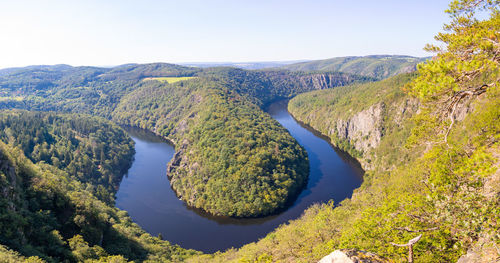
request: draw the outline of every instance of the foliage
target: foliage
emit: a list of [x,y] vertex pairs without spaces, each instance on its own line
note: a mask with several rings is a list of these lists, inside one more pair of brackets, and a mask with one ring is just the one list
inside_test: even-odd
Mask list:
[[[121,211],[99,200],[87,189],[86,185],[81,183],[67,173],[51,165],[41,162],[34,164],[24,156],[22,151],[0,141],[0,189],[2,193],[0,199],[0,243],[22,254],[35,262],[36,256],[50,262],[60,262],[66,260],[73,262],[80,260],[107,258],[112,255],[118,255],[129,260],[153,260],[158,259],[163,261],[178,260],[195,252],[187,251],[151,236],[146,233],[130,220],[126,212]],[[0,251],[1,256],[9,255],[18,256],[9,252]]]
[[9,249],[2,245],[0,245],[0,262],[19,263],[23,262],[28,263],[40,263],[45,262],[45,261],[35,256],[27,258],[22,256],[18,253]]
[[43,162],[64,170],[81,182],[87,183],[92,192],[102,200],[112,204],[114,193],[117,190],[122,177],[128,170],[134,153],[133,142],[123,130],[108,121],[99,118],[74,114],[61,114],[37,112],[30,112],[15,110],[0,112],[0,140],[7,142],[11,145],[20,148],[29,159],[35,163]]
[[[379,162],[379,167],[390,167],[400,158],[406,158],[400,152],[396,153],[392,150],[395,144],[401,145],[409,135],[412,125],[410,118],[415,111],[418,105],[414,100],[409,99],[402,89],[403,86],[415,78],[415,73],[403,74],[380,81],[361,84],[356,84],[324,90],[315,91],[301,94],[289,101],[288,109],[293,116],[303,123],[328,136],[334,145],[355,157],[370,162],[376,159],[385,159],[385,163]],[[381,130],[384,138],[376,148],[365,152],[355,148],[352,140],[339,137],[337,130],[338,120],[347,121],[356,114],[378,104],[383,105],[380,127],[374,127]]]
[[[462,104],[467,104],[470,100],[499,85],[500,79],[500,45],[498,41],[500,37],[500,16],[499,1],[491,0],[455,0],[450,5],[450,9],[446,11],[452,17],[452,22],[444,27],[446,32],[438,34],[435,38],[445,44],[445,48],[432,45],[428,45],[425,49],[438,53],[429,63],[419,65],[419,75],[409,86],[411,94],[416,95],[424,101],[429,103],[440,119],[449,118],[451,122],[450,127],[446,130],[445,141],[455,120],[457,107]],[[487,19],[479,19],[476,14],[479,10],[491,16]]]
[[171,161],[169,172],[172,186],[179,196],[189,204],[214,214],[244,217],[269,214],[283,208],[302,188],[306,181],[308,170],[306,153],[288,133],[284,128],[244,97],[214,81],[201,79],[166,85],[158,82],[147,82],[124,99],[113,114],[113,119],[118,122],[151,130],[175,142],[178,157]]

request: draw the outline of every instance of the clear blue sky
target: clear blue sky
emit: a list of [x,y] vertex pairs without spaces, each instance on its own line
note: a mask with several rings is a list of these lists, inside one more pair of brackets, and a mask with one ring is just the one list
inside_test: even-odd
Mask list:
[[322,59],[339,56],[381,54],[397,54],[419,56],[429,56],[422,49],[425,44],[433,41],[433,36],[440,31],[448,18],[444,11],[447,7],[449,0],[362,0],[358,1],[338,0],[177,0],[90,0],[80,1],[72,0],[50,1],[1,0],[0,5],[0,68],[38,64],[103,65],[114,65],[126,63],[169,62],[276,61],[281,60]]

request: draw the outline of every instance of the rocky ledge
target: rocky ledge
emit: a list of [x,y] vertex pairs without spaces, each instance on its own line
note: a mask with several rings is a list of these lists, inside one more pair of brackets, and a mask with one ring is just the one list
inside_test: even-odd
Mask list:
[[330,254],[322,258],[318,263],[389,263],[393,261],[391,261],[375,254],[370,252],[363,251],[352,249],[342,249],[340,250],[336,250]]

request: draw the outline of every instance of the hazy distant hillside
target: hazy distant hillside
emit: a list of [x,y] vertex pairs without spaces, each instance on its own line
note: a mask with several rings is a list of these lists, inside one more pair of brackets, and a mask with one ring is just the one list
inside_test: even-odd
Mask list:
[[180,65],[187,66],[206,68],[211,67],[233,67],[250,70],[254,69],[275,68],[297,63],[306,62],[305,60],[297,60],[295,61],[277,61],[255,62],[201,62],[183,63],[179,63]]
[[66,86],[85,85],[90,82],[103,81],[109,81],[118,79],[123,80],[140,80],[145,77],[190,76],[199,71],[199,69],[172,64],[164,63],[151,63],[149,64],[130,64],[122,65],[110,68],[86,66],[74,67],[67,65],[42,65],[13,68],[0,69],[0,88],[14,89],[19,88],[23,89],[32,88],[45,88],[57,86]]
[[358,57],[353,56],[347,57],[340,57],[328,59],[297,63],[283,66],[279,68],[295,71],[337,71],[367,76],[382,79],[403,73],[407,73],[415,70],[418,63],[423,62],[428,58],[420,58],[408,56],[390,55],[374,55],[370,56]]

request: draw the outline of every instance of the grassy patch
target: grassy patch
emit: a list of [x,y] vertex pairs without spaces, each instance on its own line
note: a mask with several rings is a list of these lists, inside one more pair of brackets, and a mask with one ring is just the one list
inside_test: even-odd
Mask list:
[[170,84],[185,80],[189,80],[194,78],[196,77],[147,77],[149,78],[144,78],[143,81],[144,81],[154,80],[162,82],[166,82]]
[[0,101],[21,101],[25,98],[24,97],[20,96],[4,96],[6,97],[1,96],[0,99]]

